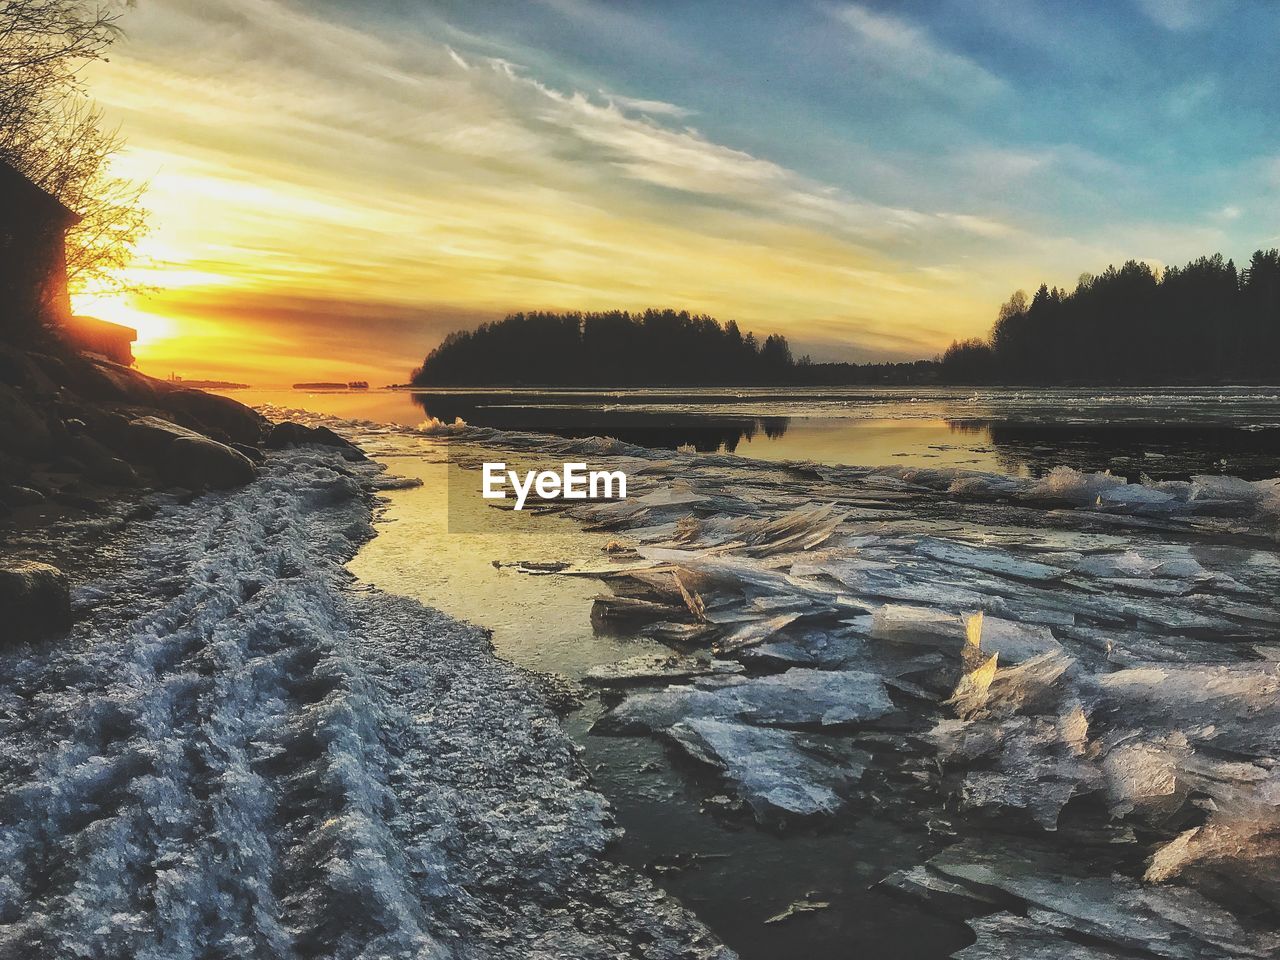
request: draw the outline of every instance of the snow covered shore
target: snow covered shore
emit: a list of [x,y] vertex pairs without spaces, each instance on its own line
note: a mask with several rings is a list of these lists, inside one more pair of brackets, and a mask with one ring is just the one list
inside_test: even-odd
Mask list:
[[236,492],[210,494],[187,504],[157,496],[155,516],[129,524],[116,547],[120,568],[78,591],[79,623],[64,642],[8,648],[0,662],[0,957],[272,958],[527,957],[730,957],[687,912],[642,878],[601,858],[612,831],[605,802],[590,786],[574,749],[527,675],[494,656],[484,633],[407,600],[359,588],[341,565],[371,533],[371,492],[384,483],[375,465],[346,463],[335,451],[313,446],[272,453],[256,482]]

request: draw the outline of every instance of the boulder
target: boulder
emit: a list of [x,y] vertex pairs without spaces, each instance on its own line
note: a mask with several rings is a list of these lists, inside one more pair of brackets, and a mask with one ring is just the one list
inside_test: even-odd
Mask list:
[[264,463],[266,458],[262,451],[258,447],[248,444],[233,442],[228,445],[245,456],[255,464],[260,465]]
[[69,438],[69,454],[83,466],[85,475],[96,482],[120,486],[135,486],[138,482],[137,475],[129,464],[114,456],[109,449],[88,435],[79,432]]
[[204,488],[227,489],[249,483],[255,476],[255,466],[246,456],[226,445],[198,435],[176,437],[169,445],[159,466],[161,475],[167,482],[194,490]]
[[36,360],[36,356],[8,345],[0,345],[0,382],[25,389],[30,394],[42,396],[51,396],[57,393],[58,385]]
[[46,496],[39,490],[19,484],[0,486],[0,503],[13,507],[36,505],[46,501]]
[[158,464],[164,459],[171,444],[179,438],[210,439],[195,431],[156,416],[144,416],[132,420],[128,426],[130,450],[137,461],[152,464]]
[[64,366],[70,378],[67,384],[75,393],[87,399],[113,401],[155,407],[158,399],[157,381],[135,370],[107,361],[82,357],[68,358]]
[[5,622],[4,635],[20,641],[36,638],[67,629],[71,622],[71,607],[69,585],[66,576],[56,567],[38,561],[0,561],[0,606]]
[[317,444],[341,450],[344,458],[350,461],[365,460],[365,456],[359,448],[332,430],[323,426],[313,427],[290,421],[275,423],[268,436],[265,445],[272,450],[295,445]]
[[49,456],[52,445],[52,437],[48,421],[23,398],[22,394],[8,386],[0,385],[0,451],[12,454],[19,454],[39,458]]
[[255,411],[231,398],[190,388],[163,390],[158,402],[162,408],[190,416],[212,432],[220,433],[233,442],[254,446],[261,440],[267,421]]

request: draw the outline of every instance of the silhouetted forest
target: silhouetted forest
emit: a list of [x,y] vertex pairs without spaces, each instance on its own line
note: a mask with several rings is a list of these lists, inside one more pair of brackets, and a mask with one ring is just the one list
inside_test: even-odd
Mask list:
[[516,313],[473,330],[451,333],[412,374],[415,386],[489,386],[786,385],[1107,383],[1136,384],[1280,381],[1280,250],[1256,251],[1243,271],[1218,254],[1160,271],[1133,259],[1098,275],[1084,274],[1071,292],[1042,284],[1032,298],[1019,290],[1000,309],[989,338],[954,342],[938,360],[872,364],[814,363],[807,356],[795,360],[785,336],[770,334],[761,341],[731,322],[675,310]]
[[634,314],[623,311],[592,313],[519,312],[469,331],[451,332],[413,374],[412,384],[422,386],[493,385],[694,385],[759,384],[787,382],[796,365],[785,337],[773,333],[759,343],[752,332],[742,333],[733,320],[723,324],[711,317],[681,311],[652,309]]
[[954,342],[941,359],[940,379],[955,383],[1154,383],[1280,380],[1280,250],[1257,251],[1243,271],[1218,254],[1159,272],[1135,260],[1096,276],[1085,274],[1071,293],[1042,285],[1032,298],[1019,290],[1001,307],[989,339]]
[[544,312],[517,313],[468,331],[451,332],[411,376],[414,386],[499,386],[532,385],[583,386],[817,385],[919,383],[936,380],[937,361],[865,364],[812,362],[808,356],[794,359],[786,337],[773,333],[759,341],[751,331],[743,333],[734,320],[723,323],[711,317],[682,311],[649,309],[643,312],[558,313]]

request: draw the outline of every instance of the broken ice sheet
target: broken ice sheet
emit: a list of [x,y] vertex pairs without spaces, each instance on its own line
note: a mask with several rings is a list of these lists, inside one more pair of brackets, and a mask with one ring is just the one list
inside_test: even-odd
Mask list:
[[748,679],[733,678],[669,687],[661,690],[633,693],[597,721],[598,728],[606,732],[661,731],[689,717],[712,717],[741,720],[760,725],[791,727],[834,727],[877,720],[895,709],[880,677],[860,671],[828,671],[795,667],[780,674]]
[[744,669],[741,664],[732,661],[696,658],[671,655],[667,656],[642,656],[590,668],[583,679],[588,683],[609,686],[662,684],[704,676],[741,674]]
[[[945,895],[954,899],[971,891],[973,913],[987,913],[993,900],[1005,899],[1032,921],[1031,925],[1009,927],[1001,935],[1006,942],[1026,941],[1028,953],[1012,952],[1009,956],[1071,956],[1033,952],[1055,933],[1068,942],[1086,942],[1126,956],[1144,956],[1179,960],[1225,960],[1229,958],[1274,958],[1280,942],[1272,932],[1248,930],[1220,906],[1190,889],[1172,886],[1146,886],[1102,869],[1090,876],[1086,859],[1079,854],[1069,857],[1030,842],[974,839],[951,846],[924,864],[923,875],[944,880]],[[933,894],[930,882],[921,883],[905,872],[892,884],[904,892],[928,900]]]
[[748,805],[760,822],[828,816],[838,811],[845,801],[843,793],[861,778],[870,755],[850,751],[840,760],[816,753],[800,735],[786,730],[765,729],[741,723],[706,717],[693,717],[675,724],[665,734],[690,756],[717,769]]

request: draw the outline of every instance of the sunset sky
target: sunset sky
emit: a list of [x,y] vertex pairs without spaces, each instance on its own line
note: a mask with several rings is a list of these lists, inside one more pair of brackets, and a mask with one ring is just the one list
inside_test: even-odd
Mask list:
[[935,355],[954,338],[983,333],[1011,289],[1059,283],[1130,257],[1168,264],[1218,250],[1237,259],[1280,241],[1279,3],[1139,0],[854,3],[604,2],[597,0],[282,2],[275,0],[137,0],[110,61],[89,72],[90,89],[130,141],[116,170],[149,182],[154,225],[133,275],[154,291],[126,299],[79,298],[77,309],[140,327],[139,364],[148,373],[237,379],[263,386],[313,378],[398,383],[444,333],[520,309],[685,307],[786,336],[819,359],[896,359]]

